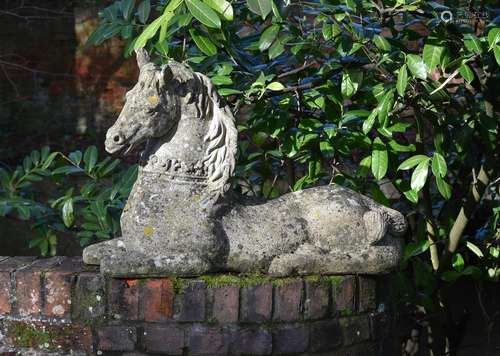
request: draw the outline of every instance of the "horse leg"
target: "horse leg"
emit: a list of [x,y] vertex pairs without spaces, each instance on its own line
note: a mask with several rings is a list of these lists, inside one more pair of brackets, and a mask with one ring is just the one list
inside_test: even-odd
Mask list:
[[329,251],[325,251],[313,245],[307,243],[301,246],[293,253],[281,255],[274,258],[269,268],[269,274],[277,276],[317,274],[323,275],[336,274],[349,274],[358,273],[375,274],[387,272],[393,268],[398,263],[401,258],[401,241],[398,239],[391,239],[386,245],[380,246],[369,246],[363,249],[346,250],[340,246]]

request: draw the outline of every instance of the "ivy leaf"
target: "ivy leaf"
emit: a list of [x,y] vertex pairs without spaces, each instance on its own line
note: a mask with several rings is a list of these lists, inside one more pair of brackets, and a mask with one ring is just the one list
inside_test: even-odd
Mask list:
[[402,97],[404,97],[408,82],[407,66],[405,63],[400,69],[398,74],[396,87],[399,95]]
[[276,24],[274,24],[266,29],[262,34],[259,41],[259,49],[261,52],[264,51],[269,48],[276,38],[279,32],[280,28],[280,26]]
[[342,80],[341,85],[341,93],[346,97],[350,97],[355,94],[358,90],[360,86],[363,79],[363,72],[359,70],[348,70],[350,69],[344,71]]
[[229,21],[233,21],[234,13],[232,5],[227,1],[225,0],[204,0],[204,2],[217,12],[221,14],[225,20]]
[[185,0],[187,6],[191,14],[203,24],[211,28],[221,28],[221,22],[219,17],[215,11],[210,7],[204,3],[199,0]]
[[435,177],[445,178],[447,171],[447,166],[446,162],[444,158],[439,152],[435,152],[432,159],[432,171]]
[[138,7],[138,13],[139,21],[144,24],[146,23],[149,17],[151,8],[150,0],[143,0]]
[[189,31],[189,32],[192,38],[197,46],[202,52],[208,56],[212,56],[216,54],[217,54],[217,49],[215,45],[213,43],[208,37],[204,36],[197,30],[193,28],[192,27]]
[[443,55],[445,48],[446,47],[429,44],[424,45],[423,54],[423,60],[424,62],[427,66],[429,72],[432,72],[437,65],[441,63],[441,59]]
[[268,14],[272,11],[272,7],[271,0],[246,0],[249,9],[254,13],[262,17],[263,21],[266,18]]
[[407,65],[414,77],[424,80],[426,80],[427,76],[428,69],[426,65],[420,56],[412,54],[407,55]]
[[371,167],[374,177],[378,180],[382,179],[386,175],[388,166],[388,156],[387,149],[385,145],[380,138],[377,137],[374,141],[374,147],[372,151],[371,162]]
[[411,183],[410,183],[412,190],[416,191],[417,192],[421,190],[425,184],[427,179],[428,173],[428,164],[430,159],[428,156],[427,159],[421,161],[417,166],[413,172],[412,176],[411,177]]
[[429,160],[429,157],[425,155],[416,155],[409,158],[404,161],[398,166],[397,170],[406,170],[410,169],[425,160]]

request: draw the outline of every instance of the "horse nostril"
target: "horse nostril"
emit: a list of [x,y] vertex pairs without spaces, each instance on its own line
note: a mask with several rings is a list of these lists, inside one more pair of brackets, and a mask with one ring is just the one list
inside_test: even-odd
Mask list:
[[118,143],[120,140],[120,136],[118,135],[116,135],[113,137],[113,141],[116,143]]

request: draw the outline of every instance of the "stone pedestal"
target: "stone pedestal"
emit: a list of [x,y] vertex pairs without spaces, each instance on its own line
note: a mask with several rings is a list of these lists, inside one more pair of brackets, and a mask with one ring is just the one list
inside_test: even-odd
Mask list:
[[66,355],[71,349],[77,354],[115,354],[133,355],[156,354],[183,355],[290,355],[378,355],[380,343],[377,321],[383,314],[377,312],[376,278],[350,275],[331,277],[272,278],[261,276],[208,275],[197,278],[113,279],[103,278],[97,270],[83,267],[80,260],[60,257],[42,260],[10,257],[0,259],[0,352],[15,351],[25,353],[30,349],[45,352],[52,350]]

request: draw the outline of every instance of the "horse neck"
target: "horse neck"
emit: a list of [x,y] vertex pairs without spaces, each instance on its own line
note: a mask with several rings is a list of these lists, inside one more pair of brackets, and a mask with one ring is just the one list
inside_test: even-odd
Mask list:
[[169,134],[157,140],[149,151],[150,155],[146,165],[144,171],[155,173],[164,173],[172,175],[185,176],[192,177],[196,180],[206,177],[206,172],[203,165],[207,144],[204,139],[209,127],[210,120],[202,117],[198,117],[198,113],[193,104],[181,110],[181,116],[177,124]]

